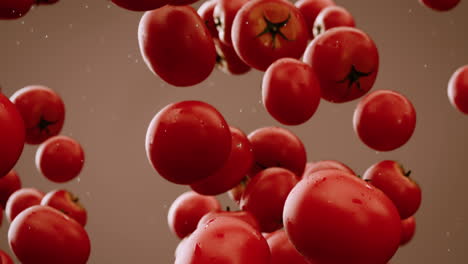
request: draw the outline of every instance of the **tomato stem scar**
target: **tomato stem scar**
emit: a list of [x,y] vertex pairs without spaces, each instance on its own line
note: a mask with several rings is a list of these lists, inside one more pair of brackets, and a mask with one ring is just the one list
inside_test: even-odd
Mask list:
[[278,35],[285,40],[290,41],[281,31],[281,28],[287,25],[291,17],[291,14],[289,13],[287,18],[284,20],[280,22],[276,23],[271,22],[266,16],[264,13],[263,18],[266,23],[266,26],[263,31],[256,35],[256,37],[259,37],[265,34],[270,33],[272,38],[272,48],[275,49],[276,47],[276,36]]
[[357,70],[354,65],[351,65],[351,69],[347,76],[342,80],[341,80],[336,83],[343,83],[348,82],[348,86],[346,92],[347,93],[343,96],[345,97],[349,96],[352,87],[355,83],[358,90],[362,91],[360,83],[360,78],[369,76],[372,72],[362,72]]

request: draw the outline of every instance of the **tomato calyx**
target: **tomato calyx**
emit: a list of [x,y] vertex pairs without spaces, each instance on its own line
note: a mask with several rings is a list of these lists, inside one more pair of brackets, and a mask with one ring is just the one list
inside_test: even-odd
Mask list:
[[39,128],[39,132],[41,133],[45,131],[45,133],[50,134],[49,126],[56,124],[59,121],[49,121],[45,119],[42,115],[37,125],[33,127],[28,129],[28,130],[32,129]]
[[277,23],[275,23],[271,22],[264,13],[263,18],[266,23],[266,26],[263,31],[256,35],[256,37],[259,37],[268,33],[271,34],[272,40],[272,49],[276,49],[276,38],[278,34],[281,38],[282,38],[287,41],[291,41],[282,33],[281,28],[285,27],[289,21],[291,17],[291,14],[289,13],[287,18],[284,20]]
[[348,89],[346,90],[346,94],[342,97],[348,97],[354,84],[356,84],[356,88],[361,91],[363,91],[360,84],[360,78],[365,77],[366,77],[372,74],[372,72],[362,72],[357,70],[354,65],[351,65],[351,69],[347,76],[343,79],[337,82],[338,83],[343,83],[348,82]]

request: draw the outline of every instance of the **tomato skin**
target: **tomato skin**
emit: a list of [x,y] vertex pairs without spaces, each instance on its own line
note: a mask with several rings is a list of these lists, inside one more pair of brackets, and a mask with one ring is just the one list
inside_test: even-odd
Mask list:
[[55,209],[47,206],[36,205],[27,209],[18,215],[11,224],[8,231],[8,239],[10,247],[22,264],[86,264],[90,255],[91,245],[87,232],[79,223]]
[[400,244],[401,222],[398,212],[390,199],[381,191],[358,178],[338,170],[326,170],[316,172],[310,177],[303,179],[293,188],[286,201],[283,214],[284,226],[290,240],[300,253],[310,260],[318,263],[337,264],[367,264],[386,263],[396,252]]
[[35,145],[43,142],[50,137],[58,135],[62,129],[65,117],[65,106],[60,96],[55,92],[49,88],[41,85],[30,85],[32,86],[27,86],[15,92],[10,98],[20,113],[24,122],[26,129],[26,143]]
[[322,98],[330,102],[337,103],[342,103],[351,101],[363,96],[371,89],[376,79],[379,67],[379,56],[377,48],[373,40],[365,33],[359,29],[348,27],[337,27],[329,30],[320,35],[309,44],[304,54],[303,61],[312,66],[316,73],[320,83]]
[[77,177],[80,173],[84,165],[85,156],[81,145],[75,140],[69,137],[60,135],[61,136],[55,136],[50,138],[40,145],[36,153],[36,166],[43,175],[45,177],[51,181],[57,183],[62,183],[67,182]]
[[218,38],[218,31],[216,27],[216,23],[213,16],[214,9],[218,2],[218,0],[210,0],[206,1],[201,5],[197,11],[198,15],[201,17],[210,33],[214,40]]
[[216,61],[216,53],[213,40],[204,22],[197,13],[195,9],[188,5],[182,6],[176,6],[168,5],[158,9],[146,12],[142,17],[139,24],[138,33],[139,47],[145,62],[151,71],[168,83],[172,85],[182,87],[195,85],[202,82],[210,75],[214,68]]
[[389,160],[385,160],[376,163],[367,169],[363,175],[363,179],[369,182],[374,186],[383,192],[392,200],[399,212],[401,219],[405,219],[415,214],[421,205],[422,195],[421,190],[417,183],[407,176],[403,168],[395,161]]
[[307,25],[307,30],[309,34],[309,38],[312,39],[314,38],[313,32],[314,24],[316,18],[320,12],[320,11],[329,6],[334,6],[336,5],[334,1],[332,0],[300,0],[295,3],[295,5],[300,11],[303,16],[305,21]]
[[398,148],[404,145],[411,137],[415,129],[416,123],[416,112],[411,102],[404,96],[394,91],[386,90],[377,90],[365,96],[358,104],[354,112],[353,121],[354,130],[363,143],[374,150],[381,151],[390,151]]
[[34,0],[2,0],[0,3],[0,19],[16,19],[21,17],[28,13],[30,9],[34,3]]
[[283,58],[278,60],[269,66],[263,77],[262,86],[262,95],[263,103],[269,114],[279,122],[285,125],[299,125],[304,123],[310,119],[316,111],[319,105],[321,99],[319,82],[312,68],[307,64],[296,59],[288,58]]
[[219,24],[217,28],[220,41],[229,46],[232,46],[232,28],[234,19],[236,15],[243,5],[250,1],[248,0],[219,0],[214,10],[213,14],[214,20],[218,22]]
[[434,10],[442,12],[444,11],[448,11],[454,8],[459,4],[460,0],[419,0],[420,3]]
[[449,81],[448,86],[448,97],[453,107],[464,114],[468,114],[468,64],[457,69],[452,75]]
[[313,31],[314,37],[316,37],[326,31],[332,28],[343,26],[350,27],[355,27],[355,21],[351,13],[346,9],[340,6],[328,6],[321,11],[317,17],[314,23]]
[[250,71],[251,67],[244,63],[239,57],[233,47],[226,44],[217,39],[214,39],[217,52],[218,55],[217,60],[217,67],[222,71],[228,74],[239,75],[244,74]]
[[[307,27],[303,17],[299,11],[292,3],[282,0],[253,0],[248,2],[238,11],[233,22],[231,35],[234,48],[241,59],[248,65],[260,71],[266,71],[269,65],[278,59],[286,57],[295,58],[300,58],[303,54],[306,47],[308,38]],[[267,20],[271,23],[284,23],[280,26],[277,25],[269,29]],[[271,30],[278,30],[274,35]]]
[[15,191],[9,198],[6,204],[5,211],[6,216],[10,224],[15,218],[19,214],[26,209],[35,205],[40,205],[41,201],[44,196],[44,193],[34,188],[22,188],[22,189]]
[[6,175],[15,165],[23,151],[25,139],[25,130],[24,123],[20,114],[13,103],[6,97],[0,93],[0,125],[2,134],[0,138],[0,178]]
[[69,191],[61,189],[62,190],[54,190],[47,193],[42,199],[40,203],[42,205],[49,206],[54,208],[60,211],[75,220],[83,226],[85,226],[87,222],[87,212],[85,208],[79,203],[79,199],[75,196]]
[[228,159],[231,149],[231,141],[232,139],[229,127],[222,115],[212,106],[204,102],[198,101],[184,101],[170,104],[157,113],[151,122],[148,128],[146,138],[146,150],[148,159],[152,165],[162,177],[171,182],[178,184],[185,184],[190,185],[207,177],[214,173],[223,166]]
[[211,175],[189,186],[196,192],[205,195],[218,195],[228,191],[238,185],[253,165],[254,159],[252,147],[244,132],[234,127],[230,127],[230,131],[232,136],[231,151],[227,160],[221,168]]
[[131,11],[148,11],[160,8],[160,7],[164,6],[170,2],[170,0],[112,0],[113,3],[122,8],[124,8]]
[[271,255],[268,244],[259,231],[255,230],[252,226],[242,220],[227,216],[219,216],[212,219],[202,228],[196,229],[183,244],[182,248],[179,252],[174,264],[220,264],[231,263],[254,264],[269,264]]
[[269,245],[271,253],[271,264],[282,264],[286,263],[293,264],[315,264],[315,262],[310,262],[303,256],[299,253],[291,242],[290,242],[284,229],[281,229],[274,232],[267,236],[267,242]]
[[8,174],[3,177],[0,178],[0,203],[1,207],[0,209],[4,209],[9,198],[15,191],[19,190],[22,186],[22,184],[17,172],[15,170],[11,170]]
[[213,219],[217,217],[222,216],[233,217],[242,220],[250,225],[256,230],[260,231],[260,227],[258,222],[254,215],[247,211],[212,211],[207,213],[202,217],[198,223],[197,228],[202,228],[206,225]]
[[416,228],[416,221],[414,216],[412,216],[410,217],[401,221],[402,229],[402,233],[401,237],[400,246],[403,246],[409,243],[413,238],[415,234]]
[[0,263],[3,264],[14,264],[13,260],[11,258],[5,251],[1,250],[0,251]]
[[339,161],[333,160],[320,160],[322,161],[311,162],[307,162],[305,170],[303,176],[302,175],[303,178],[314,173],[318,171],[332,169],[337,169],[352,175],[356,175],[356,173],[349,167],[345,164]]

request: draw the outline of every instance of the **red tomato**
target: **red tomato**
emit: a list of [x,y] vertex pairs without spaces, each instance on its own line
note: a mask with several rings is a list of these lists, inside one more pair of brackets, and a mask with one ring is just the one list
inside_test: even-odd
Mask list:
[[460,1],[461,0],[419,0],[420,3],[434,10],[439,11],[448,11],[452,9],[457,6]]
[[44,193],[34,188],[22,188],[22,189],[15,191],[9,198],[6,204],[5,210],[6,216],[9,222],[13,221],[17,215],[26,209],[35,205],[40,205],[41,201],[44,196]]
[[316,73],[320,83],[322,98],[328,101],[336,103],[341,103],[351,101],[360,97],[367,93],[372,87],[377,76],[379,65],[379,57],[377,49],[372,39],[362,31],[358,29],[347,27],[336,27],[325,32],[311,42],[307,48],[303,60],[307,63],[312,66]]
[[138,31],[138,37],[140,50],[145,61],[152,72],[168,83],[175,86],[191,86],[199,83],[203,81],[210,75],[214,68],[216,61],[216,53],[213,40],[205,24],[196,11],[190,6],[176,6],[168,5],[158,9],[146,12],[141,19]]
[[263,103],[269,114],[279,122],[285,125],[296,125],[303,124],[311,118],[318,108],[320,101],[320,88],[318,80],[312,68],[307,64],[296,59],[288,58],[282,58],[270,65],[263,77],[262,86],[262,93]]
[[362,141],[369,147],[378,151],[390,151],[398,148],[405,144],[411,137],[415,129],[416,123],[416,112],[411,102],[404,96],[394,91],[386,90],[379,90],[371,93],[364,97],[358,104],[354,112],[353,120],[354,130]]
[[81,204],[78,197],[75,196],[70,192],[66,190],[55,190],[47,193],[42,199],[40,204],[52,207],[62,212],[75,220],[83,226],[85,226],[87,222],[87,212],[85,208]]
[[0,178],[6,175],[15,165],[23,151],[25,139],[25,127],[21,116],[13,103],[6,97],[0,93],[0,126],[1,130],[0,145]]
[[459,111],[465,114],[468,114],[468,65],[458,68],[451,77],[448,84],[448,97],[453,107],[454,107]]
[[293,133],[285,128],[277,127],[263,127],[252,132],[247,136],[252,145],[255,159],[256,170],[255,173],[270,167],[281,167],[289,170],[294,173],[299,177],[303,174],[307,158],[305,147],[300,139]]
[[246,135],[240,130],[231,126],[230,128],[232,139],[231,148],[231,152],[227,160],[221,168],[211,175],[189,186],[199,194],[208,195],[218,195],[228,191],[238,185],[253,165],[254,159],[252,147]]
[[[250,180],[250,176],[245,176],[239,184],[230,190],[228,192],[228,196],[235,202],[239,205],[243,192],[244,192],[247,185]],[[257,166],[253,166],[253,168],[258,167],[254,170],[258,171],[255,173],[258,173],[261,169]]]
[[280,229],[272,233],[266,238],[270,248],[271,254],[271,264],[286,264],[284,263],[293,264],[313,264],[316,262],[310,262],[303,256],[298,252],[294,246],[290,241],[284,229]]
[[11,224],[8,231],[8,240],[11,248],[22,264],[83,264],[87,263],[90,253],[90,241],[87,233],[83,227],[77,222],[54,208],[46,206],[37,205],[27,209],[18,215]]
[[112,0],[113,3],[123,8],[133,11],[148,11],[156,9],[161,7],[164,6],[170,2],[170,0]]
[[321,10],[329,6],[334,6],[335,4],[333,0],[300,0],[295,3],[296,6],[300,11],[304,18],[307,25],[307,30],[309,34],[309,38],[313,40],[313,29],[315,20]]
[[409,243],[413,238],[415,234],[416,227],[416,223],[414,215],[410,217],[401,221],[402,231],[400,246],[403,246]]
[[2,250],[0,250],[0,264],[14,264],[13,260],[11,258],[7,253]]
[[217,217],[223,216],[232,217],[242,220],[247,223],[251,225],[254,229],[260,231],[260,227],[258,222],[256,219],[250,212],[246,211],[212,211],[208,213],[207,213],[202,217],[198,223],[197,228],[202,228],[207,225],[208,225],[211,220]]
[[232,42],[235,49],[240,58],[248,65],[261,71],[265,71],[271,63],[283,57],[299,58],[303,55],[308,39],[307,26],[300,12],[294,5],[287,1],[281,0],[253,0],[245,4],[238,12],[233,22],[232,29]]
[[231,149],[231,134],[228,125],[222,115],[212,106],[206,103],[199,101],[181,101],[183,102],[173,103],[165,107],[157,113],[151,122],[148,128],[146,138],[146,151],[149,161],[159,174],[167,180],[177,184],[192,184],[209,176],[221,168],[228,159]]
[[215,7],[213,14],[214,19],[216,23],[220,41],[231,47],[232,43],[231,33],[233,21],[237,13],[241,7],[250,0],[219,0]]
[[22,184],[20,179],[16,171],[15,170],[11,170],[8,174],[3,177],[0,178],[0,204],[2,208],[0,208],[1,211],[1,209],[6,207],[6,204],[11,194],[18,190],[22,187]]
[[34,0],[3,0],[1,1],[0,2],[0,19],[14,19],[19,18],[25,15],[30,9],[34,3]]
[[350,174],[352,175],[356,175],[354,171],[353,170],[343,163],[335,160],[320,160],[322,161],[312,162],[308,162],[305,169],[304,173],[302,177],[304,177],[312,174],[318,171],[332,169],[337,169]]
[[355,27],[355,23],[354,19],[352,15],[349,11],[342,7],[338,6],[328,6],[321,11],[314,22],[313,33],[316,38],[319,35],[332,28],[343,26],[351,27]]
[[217,52],[217,64],[218,68],[224,72],[229,74],[240,75],[249,72],[251,69],[251,67],[244,63],[239,57],[235,51],[233,47],[226,44],[217,39],[214,39]]
[[406,172],[401,165],[394,161],[390,160],[385,160],[374,164],[366,170],[363,176],[363,179],[369,182],[374,186],[382,191],[392,200],[399,212],[401,219],[405,219],[415,214],[419,208],[421,203],[422,197],[421,189],[416,182],[409,178],[411,171]]
[[33,144],[40,144],[50,137],[58,135],[62,129],[65,117],[65,106],[59,95],[52,90],[44,86],[38,85],[32,85],[23,88],[15,92],[10,98],[22,116],[26,129],[26,143]]
[[199,8],[197,11],[198,14],[202,19],[205,23],[205,24],[211,35],[214,39],[218,38],[217,23],[218,25],[219,21],[215,21],[213,15],[214,9],[218,2],[218,0],[210,0],[203,2],[203,3]]
[[221,210],[221,206],[217,199],[213,196],[204,196],[191,191],[182,194],[173,202],[168,212],[168,223],[171,230],[177,237],[181,239],[189,235],[195,230],[200,219],[209,212]]
[[241,198],[240,206],[242,210],[250,212],[259,222],[261,232],[272,232],[283,227],[283,219],[282,219],[284,204],[287,197],[291,190],[299,180],[296,175],[290,171],[282,168],[276,168],[274,167],[263,170],[253,177],[247,186]]
[[285,204],[283,218],[286,231],[290,240],[300,253],[310,260],[318,263],[337,264],[369,264],[386,263],[396,252],[400,244],[401,222],[398,212],[392,202],[384,193],[360,179],[340,170],[323,170],[315,173],[299,182],[290,193]]
[[212,219],[202,228],[196,229],[194,233],[188,237],[187,241],[183,243],[183,248],[179,251],[174,264],[206,264],[210,263],[214,264],[229,263],[256,264],[270,264],[270,251],[266,241],[258,230],[256,230],[250,225],[242,220],[233,217],[225,216],[219,216]]

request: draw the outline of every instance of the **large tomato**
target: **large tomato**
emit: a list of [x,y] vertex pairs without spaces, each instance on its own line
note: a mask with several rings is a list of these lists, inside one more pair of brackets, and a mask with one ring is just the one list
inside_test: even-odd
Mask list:
[[459,4],[460,0],[419,0],[420,3],[434,10],[439,11],[448,11],[454,8]]
[[22,186],[22,184],[17,172],[14,170],[12,170],[3,177],[0,178],[0,204],[2,207],[0,210],[3,208],[4,209],[9,198],[15,191],[19,190]]
[[351,27],[355,27],[355,22],[353,17],[351,13],[346,9],[342,7],[338,6],[328,6],[322,10],[316,18],[314,24],[313,33],[315,37],[332,28],[337,27],[344,26]]
[[145,61],[151,71],[168,83],[175,86],[191,86],[200,83],[210,75],[214,68],[216,61],[216,52],[213,40],[204,22],[197,13],[195,9],[190,6],[176,6],[168,5],[158,9],[146,12],[141,19],[138,31],[138,37],[140,50]]
[[6,205],[5,210],[6,217],[9,222],[13,221],[17,215],[26,209],[35,205],[40,205],[41,201],[44,196],[44,193],[34,188],[22,188],[22,189],[15,191],[9,198]]
[[271,254],[271,264],[286,264],[284,263],[293,264],[317,264],[314,262],[309,262],[305,257],[301,255],[290,241],[284,229],[281,229],[269,234],[266,238],[270,248]]
[[15,19],[24,16],[30,9],[34,3],[34,0],[4,0],[0,1],[0,19]]
[[237,13],[241,7],[250,0],[217,0],[217,3],[214,9],[213,16],[216,23],[220,41],[227,45],[232,46],[232,41],[231,35],[233,21]]
[[290,193],[285,204],[283,218],[285,228],[290,240],[300,253],[309,259],[318,263],[337,264],[382,264],[387,262],[396,252],[400,244],[401,220],[397,210],[393,203],[384,193],[360,179],[340,170],[323,170],[315,173],[299,182]]
[[220,22],[216,21],[215,20],[213,16],[214,10],[218,2],[218,0],[207,0],[209,1],[205,1],[202,5],[201,4],[197,12],[204,22],[211,35],[214,39],[218,38],[217,24]]
[[335,4],[333,0],[300,0],[295,3],[295,6],[299,9],[303,16],[305,20],[306,21],[308,34],[310,39],[313,39],[313,28],[316,17],[317,17],[321,10],[329,6],[335,6]]
[[286,57],[299,58],[302,56],[307,44],[308,37],[307,28],[303,17],[300,12],[294,5],[287,1],[281,0],[253,0],[246,3],[238,12],[234,19],[231,33],[233,46],[240,57],[248,65],[261,71],[265,71],[269,65],[278,59]]
[[23,150],[25,141],[25,129],[23,120],[19,112],[13,103],[6,97],[0,93],[0,177],[5,176],[14,166],[18,160]]
[[312,66],[316,73],[320,83],[322,98],[330,102],[341,103],[351,101],[360,97],[367,93],[372,87],[376,79],[379,67],[379,57],[377,47],[371,38],[361,30],[349,27],[335,27],[321,34],[310,43],[305,52],[303,60]]
[[228,159],[231,149],[231,134],[228,125],[222,115],[212,106],[204,102],[198,101],[184,101],[168,105],[158,112],[149,125],[146,136],[146,151],[149,161],[160,175],[167,180],[177,184],[192,184],[209,176],[221,168]]
[[169,3],[171,1],[169,0],[112,0],[115,4],[123,8],[133,11],[148,11],[159,8]]
[[8,239],[11,249],[22,264],[86,264],[90,255],[91,247],[90,240],[86,231],[79,223],[54,208],[46,206],[36,205],[25,210],[17,216],[10,226],[8,232]]
[[449,81],[448,86],[448,97],[453,107],[454,107],[461,112],[468,115],[468,65],[459,68],[454,72]]

